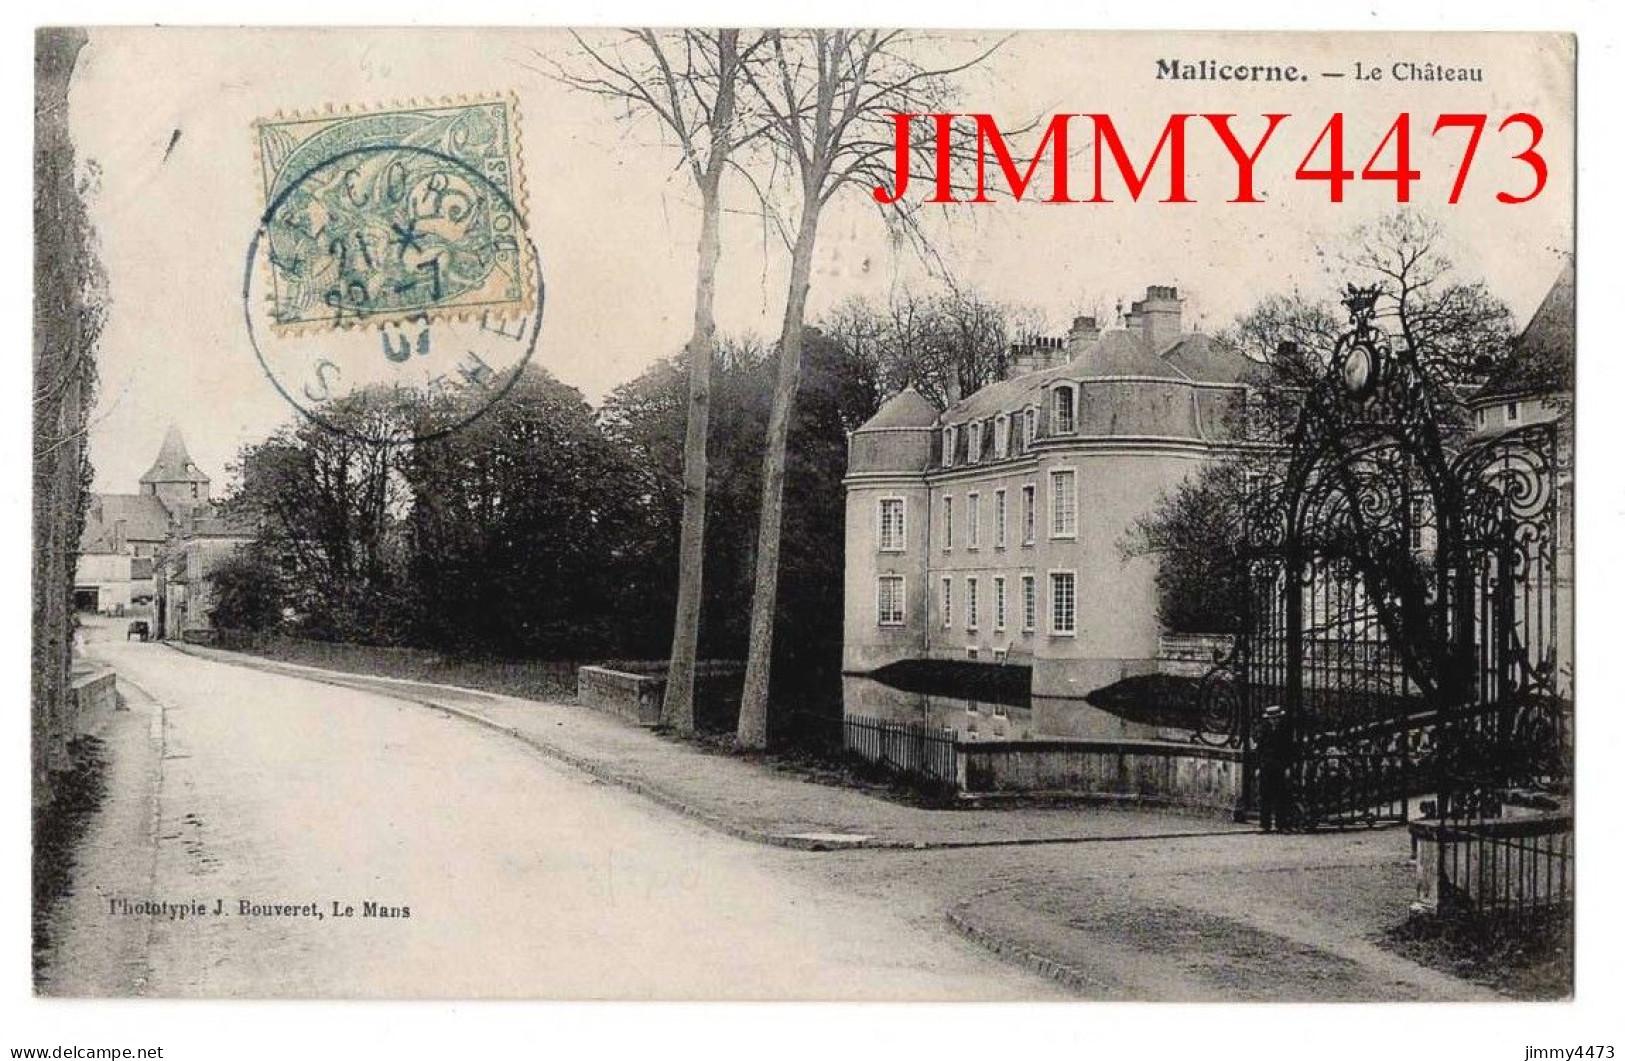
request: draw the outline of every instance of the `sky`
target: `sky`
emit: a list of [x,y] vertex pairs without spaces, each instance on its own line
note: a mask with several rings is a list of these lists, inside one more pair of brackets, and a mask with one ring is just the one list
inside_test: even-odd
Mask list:
[[[243,329],[240,288],[244,258],[264,204],[257,181],[252,122],[276,114],[512,92],[518,101],[530,233],[541,254],[549,294],[535,361],[595,401],[686,341],[692,313],[696,203],[675,155],[646,124],[626,124],[609,102],[571,91],[547,76],[554,61],[572,63],[573,40],[558,30],[267,30],[138,28],[94,31],[73,78],[71,119],[109,285],[109,321],[99,349],[100,393],[90,443],[98,491],[133,492],[171,423],[181,427],[194,458],[222,491],[233,455],[297,415],[261,372]],[[1074,312],[1124,305],[1153,283],[1179,286],[1188,325],[1216,331],[1269,293],[1329,293],[1349,275],[1332,254],[1341,233],[1394,207],[1392,183],[1354,183],[1342,203],[1328,203],[1324,183],[1292,181],[1294,167],[1332,111],[1347,113],[1348,165],[1358,170],[1399,112],[1413,113],[1414,204],[1441,222],[1463,279],[1484,279],[1523,322],[1540,301],[1573,241],[1572,53],[1566,38],[1505,35],[1026,34],[1015,35],[963,81],[957,110],[989,113],[1010,127],[1057,112],[1110,113],[1137,157],[1144,158],[1170,112],[1233,112],[1245,140],[1263,131],[1262,113],[1290,113],[1259,172],[1260,204],[1227,203],[1233,180],[1215,143],[1191,147],[1193,203],[1043,204],[958,205],[926,215],[936,251],[958,281],[999,300],[1037,309],[1059,335]],[[813,279],[810,316],[854,295],[876,299],[932,281],[911,249],[893,242],[873,205],[851,188],[823,219]],[[724,331],[777,335],[788,256],[736,183],[731,188],[717,303]],[[1157,59],[1293,64],[1312,75],[1298,83],[1226,84],[1156,80]],[[1550,177],[1542,195],[1517,207],[1495,202],[1493,190],[1527,188],[1518,131],[1496,134],[1499,118],[1523,110],[1541,118]],[[1426,136],[1437,113],[1486,112],[1492,119],[1460,205],[1445,204],[1461,138]],[[1482,83],[1358,82],[1353,69],[1430,62],[1483,69]],[[944,40],[942,54],[963,55],[998,38],[960,35]],[[1093,155],[1074,144],[1074,188],[1089,184]]]

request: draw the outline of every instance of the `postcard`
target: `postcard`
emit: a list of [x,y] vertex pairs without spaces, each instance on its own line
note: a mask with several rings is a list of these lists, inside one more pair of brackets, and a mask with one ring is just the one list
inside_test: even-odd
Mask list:
[[32,769],[35,992],[73,998],[1480,1002],[1569,998],[1574,993],[1576,37],[1560,33],[1177,33],[682,28],[45,28],[36,34]]

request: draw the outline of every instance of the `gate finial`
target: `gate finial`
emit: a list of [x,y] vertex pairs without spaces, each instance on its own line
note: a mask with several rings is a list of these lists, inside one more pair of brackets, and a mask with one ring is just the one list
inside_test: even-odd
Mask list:
[[1374,314],[1376,302],[1381,293],[1380,285],[1361,287],[1350,282],[1346,287],[1345,295],[1342,301],[1349,312],[1350,320],[1357,328],[1364,328]]

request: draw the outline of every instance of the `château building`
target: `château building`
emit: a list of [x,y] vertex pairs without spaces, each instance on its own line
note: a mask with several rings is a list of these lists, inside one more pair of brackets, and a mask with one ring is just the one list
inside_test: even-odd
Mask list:
[[1478,437],[1533,423],[1549,422],[1565,418],[1572,408],[1575,349],[1575,276],[1573,262],[1567,262],[1520,334],[1515,338],[1508,356],[1491,376],[1465,400]]
[[855,676],[904,660],[972,660],[1030,665],[1033,714],[1039,732],[1069,735],[1069,715],[1090,691],[1157,669],[1156,559],[1124,553],[1135,523],[1182,481],[1227,446],[1256,363],[1213,338],[1184,328],[1177,288],[1152,285],[1116,328],[1102,331],[1092,317],[1078,317],[1065,338],[1041,338],[1011,347],[1008,378],[984,387],[941,412],[911,388],[896,395],[850,437],[847,479],[844,670]]

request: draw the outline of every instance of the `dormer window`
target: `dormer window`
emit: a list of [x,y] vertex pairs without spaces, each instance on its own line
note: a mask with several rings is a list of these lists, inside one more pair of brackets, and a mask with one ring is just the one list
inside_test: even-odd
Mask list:
[[1037,409],[1029,406],[1023,413],[1024,449],[1030,450],[1036,441],[1038,413]]
[[994,435],[994,459],[1004,459],[1008,454],[1009,431],[1008,417],[1001,413],[995,420]]
[[1053,392],[1053,406],[1052,427],[1056,434],[1067,434],[1076,431],[1076,405],[1077,397],[1075,385],[1070,384],[1057,385]]
[[955,453],[956,439],[956,427],[948,426],[943,429],[942,440],[942,467],[947,468],[953,466]]
[[967,453],[967,463],[976,463],[980,461],[982,453],[982,422],[974,421],[968,425]]

